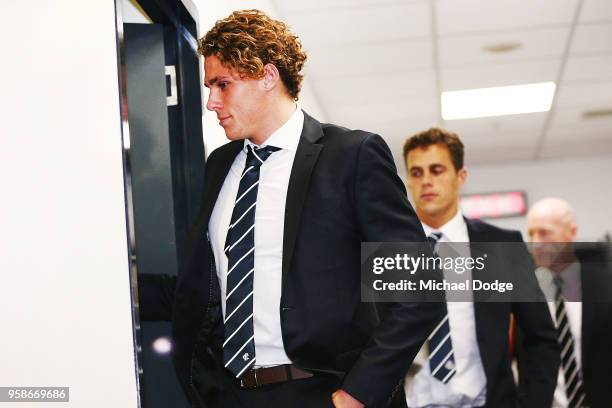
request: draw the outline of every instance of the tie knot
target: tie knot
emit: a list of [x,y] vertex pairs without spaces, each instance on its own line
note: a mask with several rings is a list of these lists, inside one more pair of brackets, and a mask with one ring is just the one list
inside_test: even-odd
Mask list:
[[564,281],[562,277],[557,275],[553,279],[553,281],[557,289],[560,290],[562,289],[564,282]]
[[427,238],[428,242],[435,245],[441,238],[443,234],[440,232],[432,232]]
[[280,148],[272,146],[267,146],[260,148],[254,147],[250,145],[247,145],[247,160],[246,164],[248,167],[253,166],[259,167],[264,163],[273,152],[280,150]]
[[427,238],[428,243],[431,245],[435,255],[437,253],[439,245],[439,241],[441,238],[443,234],[440,232],[432,232]]

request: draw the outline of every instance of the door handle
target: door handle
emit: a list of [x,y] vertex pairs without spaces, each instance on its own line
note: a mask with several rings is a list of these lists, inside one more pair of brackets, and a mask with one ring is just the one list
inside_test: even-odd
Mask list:
[[176,70],[174,65],[165,66],[165,75],[170,77],[170,95],[166,96],[167,102],[167,106],[174,106],[178,105],[177,90],[176,74]]

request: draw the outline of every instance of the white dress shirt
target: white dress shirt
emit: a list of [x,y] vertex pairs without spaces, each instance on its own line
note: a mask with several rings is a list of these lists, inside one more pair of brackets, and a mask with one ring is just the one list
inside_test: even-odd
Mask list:
[[[285,208],[289,179],[304,122],[304,114],[298,106],[294,113],[287,122],[272,134],[261,147],[271,145],[281,149],[270,156],[261,166],[255,216],[254,288],[253,292],[254,330],[254,338],[256,357],[256,367],[290,364],[291,362],[284,349],[280,320],[280,306]],[[246,138],[243,149],[236,157],[223,184],[209,221],[209,235],[215,259],[221,291],[223,316],[225,316],[226,280],[228,261],[223,249],[239,185],[240,176],[245,167],[247,145],[255,146]]]
[[[447,302],[451,338],[456,366],[456,373],[446,385],[431,375],[428,360],[427,342],[420,350],[414,362],[422,367],[414,374],[410,372],[405,379],[406,402],[409,408],[434,407],[474,407],[486,405],[486,378],[477,341],[473,301]],[[421,224],[427,236],[434,232],[439,232],[443,234],[439,242],[469,242],[467,226],[460,210],[455,216],[439,229],[433,229],[425,224]],[[469,277],[467,272],[462,277],[462,281]],[[465,251],[467,247],[461,246],[460,250]]]
[[[565,308],[571,333],[574,339],[575,356],[578,367],[581,368],[581,344],[582,292],[580,275],[581,271],[579,262],[574,262],[559,273],[563,281],[562,292],[563,298],[574,300],[565,302]],[[547,299],[555,299],[556,286],[553,280],[554,277],[553,272],[545,268],[541,267],[536,269],[536,276],[541,288]],[[552,408],[566,408],[568,404],[565,385],[565,378],[561,365],[558,374],[558,378],[553,400]],[[553,320],[556,325],[556,309],[554,300],[548,302],[548,307]]]

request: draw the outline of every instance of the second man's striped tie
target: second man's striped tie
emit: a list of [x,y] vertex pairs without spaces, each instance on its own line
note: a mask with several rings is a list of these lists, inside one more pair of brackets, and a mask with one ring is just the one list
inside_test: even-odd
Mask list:
[[[429,356],[429,361],[430,371],[433,377],[444,383],[448,383],[456,372],[455,361],[450,330],[449,319],[446,302],[444,302],[444,315],[442,319],[432,332],[428,338]],[[428,236],[428,241],[434,245],[434,254],[437,254],[439,242],[443,234],[439,232],[434,232]]]

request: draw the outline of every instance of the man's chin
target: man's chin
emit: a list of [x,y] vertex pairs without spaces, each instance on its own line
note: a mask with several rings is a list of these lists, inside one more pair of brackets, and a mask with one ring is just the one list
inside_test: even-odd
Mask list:
[[226,130],[225,133],[227,139],[231,141],[241,140],[247,138],[242,136],[236,132],[234,132]]
[[434,217],[440,214],[442,210],[439,205],[435,205],[431,203],[424,203],[426,204],[420,206],[420,209],[422,213],[430,217]]

